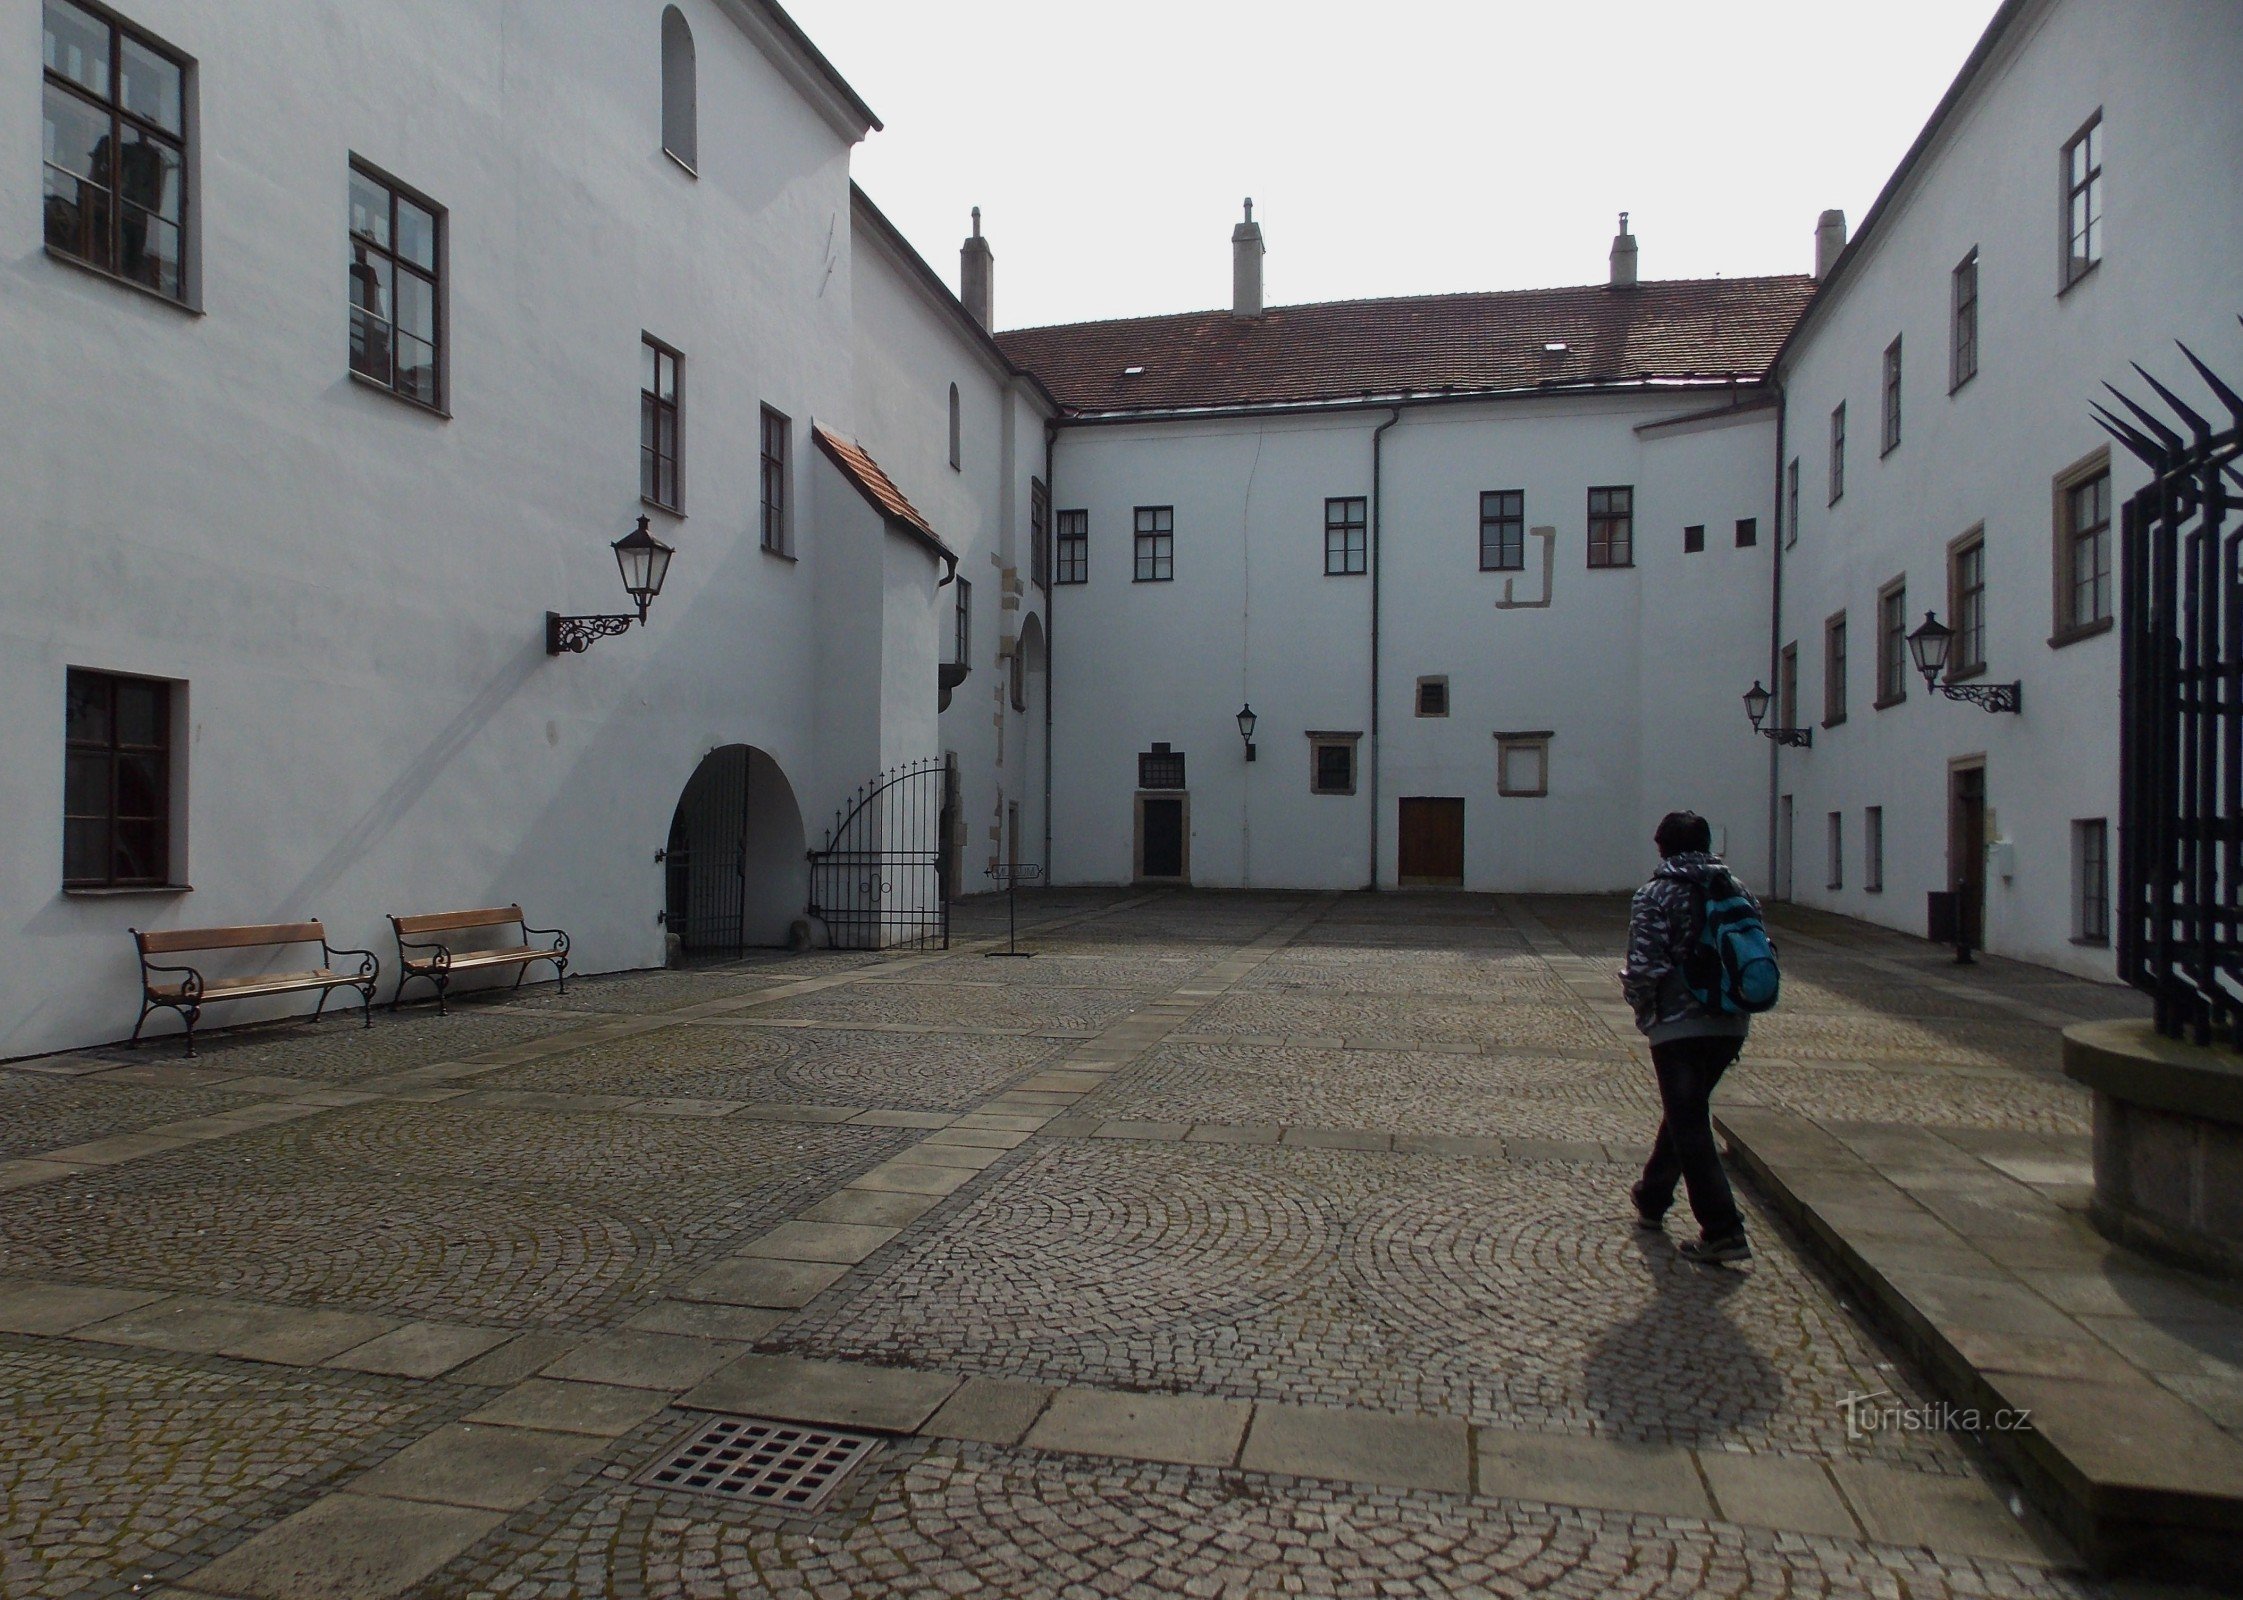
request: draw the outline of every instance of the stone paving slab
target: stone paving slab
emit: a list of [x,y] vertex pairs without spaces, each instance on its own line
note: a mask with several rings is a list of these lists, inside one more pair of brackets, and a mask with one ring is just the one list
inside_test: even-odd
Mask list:
[[1722,1519],[1742,1525],[1843,1538],[1863,1536],[1861,1527],[1824,1463],[1701,1450],[1695,1458]]
[[1254,1408],[1252,1425],[1238,1462],[1245,1469],[1404,1488],[1436,1490],[1462,1495],[1472,1491],[1472,1451],[1468,1426],[1456,1421],[1260,1403]]
[[576,1432],[541,1430],[518,1425],[484,1426],[464,1422],[451,1424],[420,1440],[350,1485],[350,1493],[500,1511],[517,1510],[552,1490],[568,1470],[601,1447],[596,1437]]
[[239,1595],[244,1600],[390,1600],[459,1555],[505,1520],[499,1512],[343,1493],[332,1495],[263,1533],[194,1574],[195,1594]]
[[1192,1395],[1145,1394],[1068,1387],[1058,1392],[1025,1438],[1033,1448],[1200,1466],[1226,1466],[1236,1461],[1252,1409],[1247,1404]]
[[544,1377],[670,1392],[692,1385],[740,1353],[740,1347],[732,1343],[643,1330],[621,1330],[591,1337],[543,1369]]
[[684,1299],[713,1301],[733,1305],[790,1308],[803,1306],[844,1276],[846,1269],[840,1265],[743,1258],[719,1263],[684,1286],[678,1293]]
[[1484,1428],[1474,1433],[1475,1473],[1480,1492],[1515,1499],[1680,1517],[1711,1517],[1714,1508],[1689,1452],[1678,1448]]
[[913,1433],[930,1419],[960,1384],[958,1376],[845,1363],[749,1355],[737,1358],[679,1397],[678,1404],[687,1409],[733,1413],[895,1433]]
[[1020,1442],[1058,1391],[1052,1387],[1001,1379],[966,1378],[921,1429],[930,1436],[1014,1446]]
[[66,1284],[13,1280],[0,1284],[0,1332],[33,1335],[59,1335],[149,1306],[166,1297],[160,1292],[89,1287]]
[[324,1365],[405,1377],[433,1378],[467,1363],[506,1342],[512,1335],[506,1330],[410,1322],[327,1359]]
[[467,1415],[465,1423],[585,1434],[602,1438],[619,1438],[669,1407],[667,1395],[637,1387],[542,1379],[532,1379],[514,1387],[494,1401]]
[[216,1354],[289,1365],[317,1365],[396,1327],[395,1320],[340,1312],[303,1310],[196,1296],[171,1296],[75,1330],[72,1336],[90,1341],[199,1354]]
[[784,1224],[742,1246],[742,1255],[791,1261],[852,1264],[863,1260],[898,1235],[900,1228],[844,1223],[796,1220]]

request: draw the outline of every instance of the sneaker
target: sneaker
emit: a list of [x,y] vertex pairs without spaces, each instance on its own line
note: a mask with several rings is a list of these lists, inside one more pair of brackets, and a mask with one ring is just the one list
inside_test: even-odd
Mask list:
[[1676,1254],[1683,1259],[1696,1264],[1709,1265],[1744,1261],[1750,1259],[1751,1251],[1744,1235],[1741,1233],[1720,1239],[1703,1238],[1684,1240],[1677,1243]]
[[1641,1182],[1631,1186],[1630,1197],[1637,1227],[1646,1231],[1664,1231],[1664,1213],[1653,1213],[1644,1208],[1641,1195]]

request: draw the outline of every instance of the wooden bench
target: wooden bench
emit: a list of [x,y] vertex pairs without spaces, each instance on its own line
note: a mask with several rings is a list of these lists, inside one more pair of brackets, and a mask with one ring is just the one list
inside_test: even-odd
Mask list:
[[[446,991],[453,976],[461,972],[515,966],[517,989],[531,962],[546,961],[554,964],[563,995],[570,940],[564,931],[528,927],[520,905],[512,906],[421,915],[390,917],[398,944],[401,971],[392,1009],[398,1008],[407,982],[419,977],[436,987],[440,1013],[446,1012]],[[415,936],[450,934],[509,926],[520,928],[520,944],[456,948],[451,940]],[[532,935],[554,941],[549,945],[530,945]]]
[[[334,947],[329,943],[322,922],[148,931],[132,930],[142,966],[144,998],[130,1044],[137,1047],[147,1018],[156,1009],[172,1009],[180,1015],[186,1026],[186,1055],[194,1057],[194,1030],[203,1006],[215,1002],[317,990],[321,998],[313,1019],[321,1014],[332,990],[348,987],[361,991],[366,1025],[371,1027],[371,1005],[379,975],[378,958],[369,951]],[[309,971],[256,973],[238,977],[209,978],[199,966],[158,964],[150,956],[195,952],[278,948],[318,942],[322,950],[321,966]],[[359,957],[355,971],[337,966],[338,957]],[[158,981],[158,974],[176,975],[176,981]]]

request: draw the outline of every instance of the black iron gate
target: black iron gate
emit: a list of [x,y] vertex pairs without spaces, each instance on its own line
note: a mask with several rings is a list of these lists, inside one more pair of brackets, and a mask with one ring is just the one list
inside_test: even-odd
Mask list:
[[956,791],[954,766],[948,758],[932,758],[898,767],[857,790],[829,832],[824,847],[810,854],[809,915],[824,922],[831,948],[948,948],[950,902],[953,890],[947,842],[952,830]]
[[2183,353],[2229,415],[2229,427],[2217,428],[2139,366],[2135,367],[2181,427],[2112,389],[2134,423],[2097,406],[2101,424],[2151,468],[2151,481],[2123,507],[2120,556],[2122,735],[2118,956],[2121,976],[2154,997],[2159,1031],[2243,1050],[2243,675],[2243,471],[2243,398],[2182,345]]
[[665,853],[666,883],[665,926],[679,937],[684,953],[739,955],[745,948],[746,861],[750,811],[749,748],[737,745],[712,750],[696,769],[677,804]]

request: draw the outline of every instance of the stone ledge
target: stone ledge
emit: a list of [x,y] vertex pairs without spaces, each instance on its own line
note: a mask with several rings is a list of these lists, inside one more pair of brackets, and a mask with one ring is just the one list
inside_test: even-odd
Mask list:
[[2065,1075],[2099,1093],[2153,1109],[2243,1126],[2243,1056],[2214,1048],[2197,1047],[2159,1035],[2147,1020],[2079,1024],[2064,1030],[2063,1061]]

